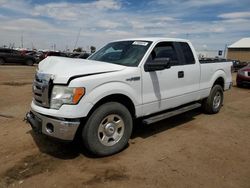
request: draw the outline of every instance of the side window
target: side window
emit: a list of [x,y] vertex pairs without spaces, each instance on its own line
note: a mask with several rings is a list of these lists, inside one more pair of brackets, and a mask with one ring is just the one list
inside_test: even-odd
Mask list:
[[151,60],[151,61],[157,58],[169,58],[170,60],[171,65],[178,65],[179,63],[177,56],[177,55],[176,51],[172,42],[161,42],[157,44],[151,53],[150,58],[149,56],[149,60]]
[[193,53],[189,45],[187,44],[189,43],[181,42],[180,45],[182,51],[185,59],[185,64],[195,64],[195,60],[193,54]]

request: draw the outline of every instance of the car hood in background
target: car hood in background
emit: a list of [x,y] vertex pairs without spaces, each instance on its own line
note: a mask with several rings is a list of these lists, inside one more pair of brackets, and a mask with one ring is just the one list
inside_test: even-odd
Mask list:
[[39,63],[38,68],[38,72],[41,73],[49,74],[53,75],[53,77],[54,83],[58,83],[65,84],[68,82],[70,78],[76,77],[87,76],[111,72],[118,71],[122,70],[126,68],[125,66],[119,65],[103,62],[90,60],[60,57],[56,57],[50,56],[45,59]]
[[250,69],[250,64],[248,64],[248,65],[240,69],[240,71],[248,71],[249,73]]

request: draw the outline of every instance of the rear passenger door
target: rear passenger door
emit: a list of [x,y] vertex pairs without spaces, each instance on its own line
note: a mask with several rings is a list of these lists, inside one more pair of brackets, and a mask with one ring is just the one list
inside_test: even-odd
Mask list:
[[199,85],[200,75],[199,64],[195,60],[192,51],[187,43],[179,42],[160,42],[155,46],[150,55],[146,63],[152,61],[157,58],[169,58],[170,60],[171,67],[163,70],[150,72],[143,72],[142,74],[143,88],[142,92],[143,104],[143,111],[144,115],[148,115],[153,113],[171,108],[199,99]]
[[181,57],[183,76],[182,83],[183,93],[183,97],[185,97],[186,98],[182,101],[190,102],[201,99],[200,98],[200,66],[199,61],[196,61],[192,51],[189,44],[186,42],[176,42],[176,46],[177,46],[179,52],[179,56]]

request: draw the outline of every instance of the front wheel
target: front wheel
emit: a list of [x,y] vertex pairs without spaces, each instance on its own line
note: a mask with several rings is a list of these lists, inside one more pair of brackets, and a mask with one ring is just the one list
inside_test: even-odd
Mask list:
[[126,146],[131,135],[132,131],[132,118],[130,113],[127,108],[123,105],[119,103],[115,102],[109,102],[102,105],[95,110],[91,115],[83,128],[82,135],[83,143],[87,149],[91,152],[96,155],[101,156],[111,155],[120,151]]
[[243,84],[239,82],[237,82],[237,87],[242,88],[243,86]]
[[209,97],[203,101],[203,104],[202,104],[204,112],[210,114],[214,114],[219,112],[222,106],[223,102],[223,98],[224,98],[223,94],[223,90],[221,86],[220,85],[216,85],[211,89]]

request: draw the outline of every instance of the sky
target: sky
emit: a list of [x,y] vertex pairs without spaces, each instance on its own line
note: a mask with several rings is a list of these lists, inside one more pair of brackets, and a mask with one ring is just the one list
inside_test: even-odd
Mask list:
[[82,47],[85,49],[92,45],[99,48],[109,41],[126,38],[143,37],[164,37],[185,38],[190,40],[194,45],[197,50],[217,50],[224,49],[225,45],[229,45],[244,37],[250,37],[250,0],[143,0],[98,0],[94,1],[86,0],[57,0],[53,1],[43,0],[0,0],[0,46],[13,44],[17,47],[21,47],[23,40],[23,46],[27,48],[46,49],[51,49],[54,44],[57,50],[73,49],[75,47]]

